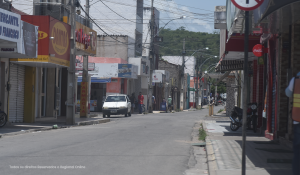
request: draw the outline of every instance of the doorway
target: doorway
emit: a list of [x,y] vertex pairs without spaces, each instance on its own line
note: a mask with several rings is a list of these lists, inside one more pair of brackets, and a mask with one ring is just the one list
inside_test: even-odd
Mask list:
[[1,111],[4,111],[5,95],[5,64],[4,62],[0,62],[1,63],[0,66],[0,101],[2,105],[0,107]]

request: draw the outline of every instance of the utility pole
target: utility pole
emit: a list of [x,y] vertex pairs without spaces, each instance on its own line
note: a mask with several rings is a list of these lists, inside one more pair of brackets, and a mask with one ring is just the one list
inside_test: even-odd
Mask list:
[[[88,55],[83,55],[83,66],[82,81],[83,83],[87,83],[88,84],[88,79],[89,81],[88,74]],[[86,13],[85,15],[86,21],[86,23],[85,23],[88,28],[89,26],[89,0],[86,0],[86,5],[85,9]],[[86,111],[84,113],[80,113],[80,118],[87,118],[88,116],[88,110],[84,110]],[[85,106],[84,109],[89,109],[88,108],[88,100],[84,101],[86,102],[85,104],[81,102],[80,105],[84,105]],[[89,93],[86,93],[86,99],[90,99],[88,97]],[[89,85],[85,85],[87,86],[85,87],[89,87]],[[81,108],[82,110],[82,107]]]
[[151,41],[149,54],[149,58],[152,57],[152,60],[150,60],[150,85],[149,92],[150,96],[149,101],[149,112],[151,112],[153,111],[152,100],[153,93],[152,78],[153,71],[155,68],[154,69],[156,59],[155,58],[154,41],[154,23],[155,25],[154,16],[154,8],[153,6],[154,0],[151,0],[151,20],[150,24],[151,36]]
[[75,87],[77,84],[75,81],[75,66],[76,52],[75,33],[76,26],[75,19],[75,1],[77,0],[71,0],[71,8],[70,19],[71,31],[70,46],[71,50],[70,57],[70,65],[68,69],[68,79],[67,90],[68,88],[67,95],[67,100],[66,105],[67,109],[66,114],[66,122],[68,125],[72,125],[75,124]]
[[246,141],[247,123],[247,109],[248,105],[247,104],[249,83],[248,78],[249,74],[248,73],[248,49],[249,31],[249,11],[245,11],[245,30],[244,49],[244,78],[243,97],[243,129],[242,149],[242,175],[246,175]]
[[181,78],[181,82],[180,97],[180,107],[182,106],[183,108],[183,93],[184,77],[185,61],[185,56],[186,52],[185,43],[186,39],[184,37],[183,41],[183,45],[182,58],[182,67]]
[[195,94],[196,92],[195,97],[195,108],[197,108],[198,104],[198,97],[199,99],[198,95],[199,97],[198,92],[199,94],[198,89],[198,84],[199,80],[198,82],[199,76],[199,57],[196,57],[196,68],[195,66],[196,74],[196,79]]

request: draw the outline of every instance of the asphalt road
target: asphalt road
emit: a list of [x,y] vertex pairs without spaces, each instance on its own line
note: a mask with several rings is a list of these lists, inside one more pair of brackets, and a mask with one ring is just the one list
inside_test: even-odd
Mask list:
[[125,118],[122,116],[113,116],[111,122],[97,125],[76,127],[71,128],[32,133],[2,138],[0,140],[0,174],[7,175],[13,174],[32,175],[41,174],[46,175],[50,174],[77,175],[89,174],[108,175],[182,175],[188,167],[188,163],[191,153],[191,132],[195,122],[203,119],[208,113],[208,109],[199,111],[158,114],[136,115]]

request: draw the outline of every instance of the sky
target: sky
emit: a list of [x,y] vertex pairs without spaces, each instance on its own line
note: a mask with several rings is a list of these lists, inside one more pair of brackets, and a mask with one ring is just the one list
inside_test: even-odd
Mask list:
[[[212,33],[214,30],[214,26],[213,22],[214,18],[214,10],[215,6],[226,5],[226,0],[169,0],[154,0],[154,5],[160,12],[160,27],[170,28],[170,29],[174,30],[182,26],[187,30],[197,32],[205,32]],[[32,3],[33,0],[13,0],[13,6],[18,9],[30,14],[33,12]],[[130,7],[114,3],[110,3],[109,1],[115,2],[119,0],[102,0],[112,9],[120,11],[120,14],[130,13],[123,7]],[[95,10],[103,8],[107,8],[97,0],[90,0],[90,4],[94,4],[94,7],[90,9],[94,17],[99,16],[99,12],[95,11]],[[108,34],[119,34],[126,29],[123,27],[118,27],[121,29],[119,31],[115,31],[119,29],[111,29],[112,21],[110,23],[104,24],[102,23],[107,30],[112,30]],[[150,7],[151,4],[151,0],[144,0],[144,7]],[[125,1],[120,1],[127,4],[135,0],[127,0]],[[176,19],[182,16],[186,16],[186,19]],[[83,6],[86,0],[80,0]],[[171,19],[175,19],[171,22],[167,24]],[[113,24],[116,25],[121,25],[119,24]]]
[[[203,0],[155,0],[154,3],[159,9],[162,5],[167,11],[160,10],[161,14],[161,19],[174,18],[182,16],[188,16],[184,19],[178,19],[173,21],[168,24],[165,28],[169,28],[173,30],[178,28],[178,27],[182,26],[186,28],[186,30],[197,32],[205,32],[212,33],[214,30],[214,26],[213,22],[214,18],[214,12],[215,6],[225,6],[227,0],[207,0],[209,1]],[[169,20],[161,20],[160,26],[163,27]],[[150,0],[144,0],[144,4],[149,4]]]

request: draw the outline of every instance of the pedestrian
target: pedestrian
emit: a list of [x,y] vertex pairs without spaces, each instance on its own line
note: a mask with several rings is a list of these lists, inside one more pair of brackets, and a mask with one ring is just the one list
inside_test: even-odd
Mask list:
[[293,150],[294,154],[293,163],[293,175],[299,175],[300,173],[300,72],[299,72],[296,77],[293,77],[290,82],[288,87],[285,90],[286,95],[290,98],[293,98],[293,107],[292,111],[293,127],[294,136],[293,143]]
[[167,98],[168,102],[168,108],[171,113],[172,111],[172,99],[170,95],[168,99]]
[[155,96],[153,95],[152,95],[152,108],[154,111],[156,102],[155,100]]
[[133,92],[130,98],[131,104],[131,114],[135,113],[134,112],[135,106],[136,97],[135,99],[135,95]]
[[139,104],[138,103],[139,107],[139,114],[143,113],[142,112],[142,107],[144,99],[144,97],[140,91],[139,94],[138,98]]

